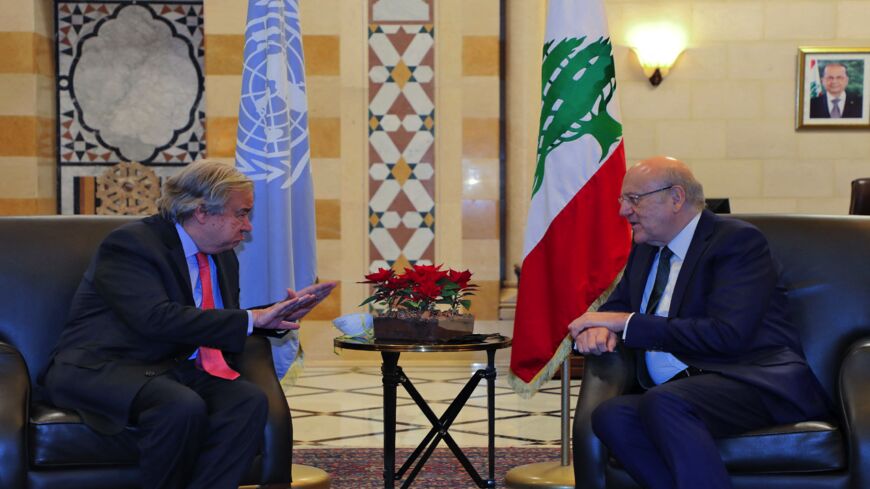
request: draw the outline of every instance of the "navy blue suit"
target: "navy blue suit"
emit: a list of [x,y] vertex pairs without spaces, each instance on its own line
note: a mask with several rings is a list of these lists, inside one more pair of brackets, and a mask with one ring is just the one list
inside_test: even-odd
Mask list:
[[[829,417],[826,396],[804,359],[798,334],[785,315],[787,297],[764,235],[750,224],[703,211],[674,287],[668,317],[636,313],[630,321],[623,345],[638,352],[657,350],[670,352],[683,362],[708,373],[653,386],[641,362],[638,374],[640,384],[648,388],[643,394],[620,396],[602,404],[593,414],[593,430],[635,479],[649,487],[729,487],[728,477],[712,438],[770,425]],[[633,249],[621,281],[600,311],[640,312],[643,292],[658,247],[640,244]]]

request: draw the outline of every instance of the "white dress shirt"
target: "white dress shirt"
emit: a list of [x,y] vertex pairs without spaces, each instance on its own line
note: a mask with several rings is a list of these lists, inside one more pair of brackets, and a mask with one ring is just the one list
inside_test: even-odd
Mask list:
[[[654,314],[663,317],[667,317],[669,312],[672,297],[675,285],[699,221],[701,215],[700,211],[666,246],[673,252],[670,262],[670,270],[667,283]],[[655,384],[662,384],[687,367],[688,366],[670,353],[662,351],[645,351],[645,358],[648,371],[651,378]],[[641,302],[641,310],[645,310],[654,285],[655,275],[658,265],[660,253],[655,258],[650,269]],[[627,335],[631,318],[629,318],[623,333],[623,339]]]

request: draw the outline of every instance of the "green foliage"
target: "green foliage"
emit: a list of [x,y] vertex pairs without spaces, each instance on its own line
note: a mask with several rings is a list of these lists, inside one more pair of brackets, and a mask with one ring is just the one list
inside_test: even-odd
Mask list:
[[601,38],[580,49],[586,37],[548,41],[544,46],[542,69],[542,107],[540,119],[540,135],[536,169],[533,183],[532,196],[542,186],[547,156],[562,143],[575,140],[587,134],[592,135],[601,147],[603,160],[612,145],[622,136],[621,124],[608,114],[607,107],[615,92],[616,84],[610,39]]

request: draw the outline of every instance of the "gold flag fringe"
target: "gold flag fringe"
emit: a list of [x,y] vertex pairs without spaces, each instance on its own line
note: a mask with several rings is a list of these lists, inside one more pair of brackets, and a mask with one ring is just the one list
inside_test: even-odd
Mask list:
[[280,382],[281,386],[286,390],[294,386],[298,378],[304,370],[304,352],[300,344],[299,352],[288,370]]
[[518,396],[524,399],[530,398],[536,394],[543,384],[551,379],[555,373],[561,366],[562,362],[571,351],[572,347],[572,343],[570,335],[566,335],[560,344],[555,353],[547,363],[535,376],[528,384],[521,379],[509,371],[507,375],[507,382],[514,390]]
[[[524,399],[528,399],[535,395],[538,391],[547,381],[551,380],[556,371],[560,368],[565,358],[571,353],[573,346],[573,341],[570,334],[566,334],[551,358],[543,368],[527,383],[518,377],[510,370],[507,375],[507,382],[514,390],[518,396]],[[605,302],[621,279],[624,272],[624,267],[617,275],[613,282],[607,288],[589,307],[586,311],[597,311],[600,306]]]

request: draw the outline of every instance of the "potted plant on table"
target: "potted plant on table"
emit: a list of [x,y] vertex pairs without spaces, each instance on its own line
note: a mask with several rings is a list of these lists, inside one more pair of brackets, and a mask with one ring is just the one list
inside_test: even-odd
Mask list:
[[391,269],[381,269],[366,276],[362,283],[373,285],[374,293],[359,305],[370,305],[379,313],[374,319],[374,337],[380,339],[418,341],[440,341],[469,334],[473,332],[474,317],[468,313],[471,303],[470,298],[478,287],[469,281],[472,275],[471,271],[442,270],[440,265],[415,265],[398,274]]

